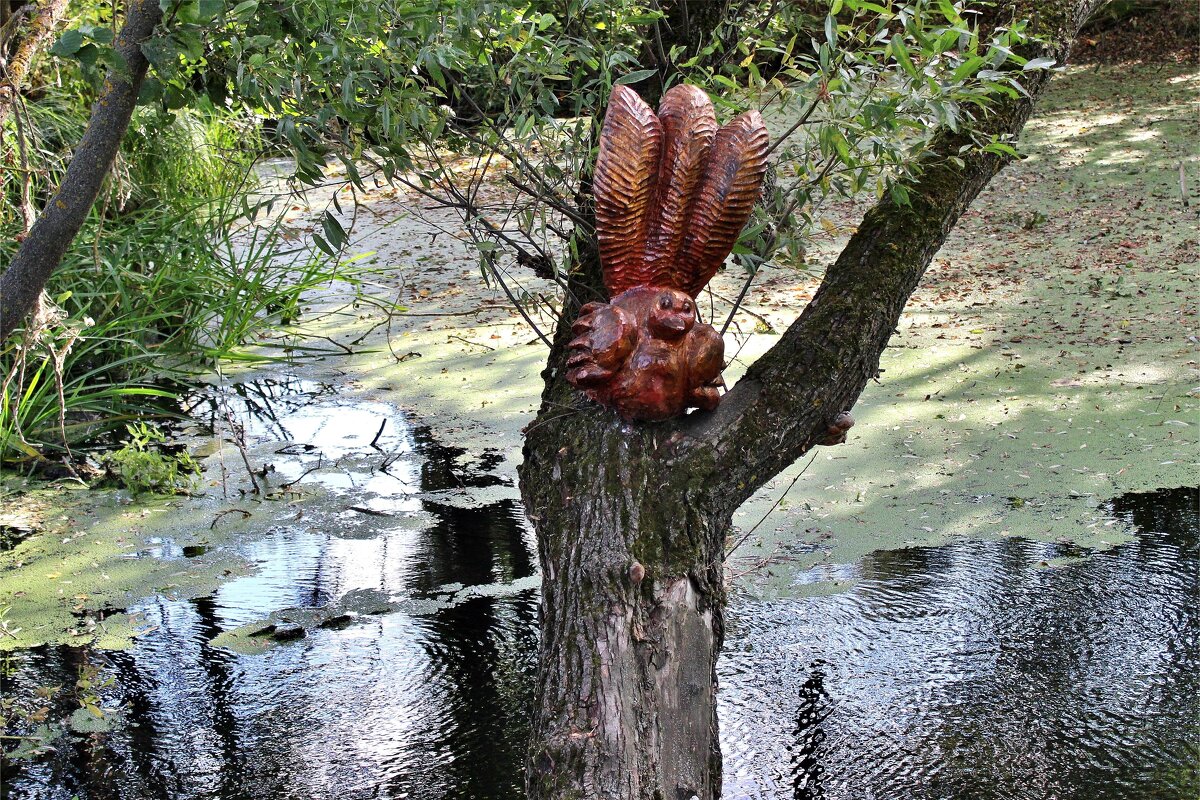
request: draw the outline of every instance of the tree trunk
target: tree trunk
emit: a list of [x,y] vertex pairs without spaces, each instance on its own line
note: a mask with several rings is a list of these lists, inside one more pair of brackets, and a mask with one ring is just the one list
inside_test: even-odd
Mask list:
[[163,17],[157,0],[131,0],[125,22],[114,44],[128,68],[128,76],[110,70],[106,76],[103,91],[93,106],[87,129],[73,156],[59,190],[46,206],[9,266],[0,277],[0,340],[6,338],[34,308],[43,289],[85,221],[112,165],[128,126],[148,67],[148,62],[141,49]]
[[[626,800],[709,800],[721,794],[721,762],[715,706],[715,664],[723,639],[723,549],[733,512],[747,497],[821,440],[840,412],[851,407],[872,377],[905,303],[954,223],[1007,160],[975,149],[960,152],[961,136],[940,136],[921,180],[906,186],[912,204],[901,208],[886,198],[866,216],[804,313],[726,396],[717,411],[656,424],[630,424],[580,397],[564,382],[564,360],[573,314],[565,308],[543,377],[546,385],[538,418],[527,430],[520,485],[528,516],[537,531],[543,574],[539,699],[526,772],[529,798],[607,798]],[[1051,41],[1033,54],[1065,59],[1068,45],[1098,0],[1061,0],[1029,7],[1014,1],[989,10],[995,24],[1037,13],[1036,30]],[[987,134],[1018,134],[1049,77],[1046,73],[1023,75],[1032,97],[999,103],[982,127]],[[576,297],[593,297],[595,285],[577,285]],[[575,283],[599,270],[584,268],[572,276]]]
[[591,410],[554,419],[529,435],[521,475],[527,511],[538,530],[543,576],[540,707],[535,720],[528,783],[530,798],[713,798],[720,794],[721,765],[715,711],[715,666],[723,635],[722,551],[731,518],[707,512],[712,484],[703,470],[679,470],[670,433],[654,426],[626,424],[610,411]]
[[[635,85],[639,93],[652,108],[657,108],[663,94],[678,70],[677,64],[685,61],[701,52],[728,12],[730,0],[662,0],[656,5],[664,17],[650,25],[646,31],[641,61],[644,65],[657,71],[656,77]],[[678,47],[683,50],[675,59],[671,59],[671,50]]]

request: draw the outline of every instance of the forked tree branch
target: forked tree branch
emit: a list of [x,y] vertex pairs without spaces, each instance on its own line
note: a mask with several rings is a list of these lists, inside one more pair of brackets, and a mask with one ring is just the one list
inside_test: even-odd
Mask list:
[[[764,483],[818,443],[839,413],[852,407],[869,381],[877,375],[879,360],[907,302],[932,259],[964,211],[1010,158],[973,149],[962,154],[963,167],[949,160],[972,142],[966,135],[942,131],[931,146],[935,157],[919,178],[907,184],[910,206],[900,206],[886,196],[866,216],[826,276],[814,298],[773,348],[752,365],[743,379],[725,396],[717,410],[685,425],[697,460],[709,464],[714,454],[722,496],[713,498],[714,505],[731,512]],[[1034,17],[1033,31],[1044,41],[1031,56],[1047,56],[1063,62],[1080,27],[1100,4],[1100,0],[1063,0],[1026,7],[1022,2],[1009,2],[988,12],[993,22],[1010,13],[1013,19]],[[1023,75],[1030,96],[999,103],[984,121],[982,134],[1018,134],[1051,76],[1046,70]]]

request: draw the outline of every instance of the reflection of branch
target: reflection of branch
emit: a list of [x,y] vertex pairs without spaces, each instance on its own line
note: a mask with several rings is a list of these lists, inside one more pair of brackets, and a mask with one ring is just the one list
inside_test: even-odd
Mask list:
[[466,316],[478,314],[490,310],[507,309],[509,306],[503,304],[497,305],[492,305],[484,304],[473,310],[461,311],[427,312],[393,312],[391,316],[404,317],[439,317]]
[[[245,445],[245,434],[244,427],[238,425],[234,422],[230,408],[225,399],[225,395],[223,391],[219,396],[219,404],[224,412],[226,422],[233,437],[233,442],[241,457],[253,487],[253,494],[261,495],[262,493],[252,467],[249,460]],[[218,368],[218,376],[223,377]]]
[[340,349],[346,354],[354,354],[354,350],[351,348],[343,344],[328,336],[316,336],[313,338],[319,338],[328,341]]
[[392,517],[396,515],[389,512],[370,508],[371,507],[359,506],[349,506],[348,510],[371,516],[382,517]]

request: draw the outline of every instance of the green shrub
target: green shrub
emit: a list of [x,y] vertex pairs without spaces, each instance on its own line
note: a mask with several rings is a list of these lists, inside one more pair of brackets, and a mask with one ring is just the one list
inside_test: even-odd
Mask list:
[[[139,109],[104,194],[46,289],[54,302],[38,323],[0,343],[0,463],[33,465],[47,457],[70,454],[70,448],[98,444],[131,419],[177,415],[172,382],[211,367],[267,330],[293,322],[303,293],[341,276],[337,263],[284,242],[280,220],[251,222],[252,163],[260,150],[246,122],[199,110],[173,112]],[[30,112],[27,133],[40,169],[33,194],[44,200],[58,183],[69,152],[82,129],[86,109],[51,103]],[[9,179],[0,190],[0,264],[12,257],[20,229],[19,188]]]
[[188,492],[193,488],[200,471],[199,464],[185,451],[173,454],[165,452],[166,436],[159,428],[151,424],[140,422],[125,426],[129,437],[122,447],[105,455],[102,460],[110,472],[129,490],[135,493],[150,492],[171,494]]

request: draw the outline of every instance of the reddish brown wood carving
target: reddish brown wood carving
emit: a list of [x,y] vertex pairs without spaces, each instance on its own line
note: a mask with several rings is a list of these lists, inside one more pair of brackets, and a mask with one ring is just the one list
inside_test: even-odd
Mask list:
[[612,299],[607,303],[587,303],[574,325],[568,360],[568,380],[594,400],[612,407],[629,420],[663,420],[695,407],[710,411],[718,405],[724,344],[715,328],[698,320],[695,299],[727,257],[752,211],[766,169],[767,133],[760,115],[752,110],[718,129],[711,103],[704,92],[692,86],[676,86],[664,95],[657,115],[630,89],[618,85],[613,91],[603,126],[593,184],[596,203],[597,230],[604,281]]

